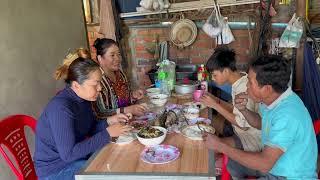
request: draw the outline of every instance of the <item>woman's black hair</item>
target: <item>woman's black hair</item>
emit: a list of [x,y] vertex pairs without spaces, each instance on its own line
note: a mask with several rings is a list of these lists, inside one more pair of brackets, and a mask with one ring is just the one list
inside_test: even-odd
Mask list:
[[93,46],[95,47],[97,55],[101,55],[102,56],[107,52],[108,48],[112,46],[113,45],[119,46],[118,45],[118,43],[112,39],[105,38],[99,39],[101,38],[97,38],[95,41]]
[[214,52],[208,60],[206,64],[206,67],[209,72],[213,72],[214,70],[218,70],[222,71],[223,69],[228,68],[232,71],[236,71],[236,61],[235,57],[236,55],[234,50],[232,49],[230,49],[226,46],[223,46],[216,48]]
[[274,90],[278,93],[282,93],[286,91],[288,87],[288,84],[290,79],[291,71],[290,62],[284,58],[280,56],[274,55],[268,55],[266,56],[261,56],[259,57],[254,61],[250,64],[250,69],[254,71],[256,74],[256,79],[259,85],[260,86],[267,85],[271,85]]
[[89,78],[89,74],[94,71],[99,70],[99,65],[94,61],[88,58],[85,58],[79,57],[72,62],[68,68],[68,72],[66,78],[65,77],[65,82],[70,85],[72,81],[75,81],[81,84],[86,80]]

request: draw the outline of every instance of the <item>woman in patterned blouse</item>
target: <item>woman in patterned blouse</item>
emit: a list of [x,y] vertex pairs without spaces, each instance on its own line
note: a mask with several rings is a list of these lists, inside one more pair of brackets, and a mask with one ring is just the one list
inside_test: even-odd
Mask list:
[[144,92],[141,90],[131,91],[128,80],[124,74],[121,69],[121,56],[120,51],[118,45],[114,40],[105,38],[99,38],[95,40],[94,45],[97,55],[97,59],[103,72],[102,82],[102,90],[97,100],[93,105],[93,108],[98,118],[103,119],[113,114],[124,113],[131,113],[138,116],[143,115],[146,109],[143,105],[133,104],[133,102],[140,99],[144,97]]

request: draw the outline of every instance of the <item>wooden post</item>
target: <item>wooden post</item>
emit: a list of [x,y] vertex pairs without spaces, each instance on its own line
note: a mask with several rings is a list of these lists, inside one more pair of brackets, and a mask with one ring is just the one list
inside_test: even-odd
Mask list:
[[[304,44],[305,42],[303,38],[302,39],[300,42],[300,45],[298,49],[297,48],[296,61],[296,67],[295,65],[296,76],[295,87],[293,88],[299,91],[302,89],[303,83],[303,69],[304,51]],[[296,0],[296,15],[300,17],[305,17],[306,13],[306,0]]]

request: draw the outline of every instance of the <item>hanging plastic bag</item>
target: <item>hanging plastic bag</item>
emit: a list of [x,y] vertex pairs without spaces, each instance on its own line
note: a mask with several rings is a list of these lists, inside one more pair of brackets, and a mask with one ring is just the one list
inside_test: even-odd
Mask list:
[[216,8],[216,17],[219,23],[219,27],[221,28],[221,33],[216,37],[217,44],[228,44],[235,40],[235,39],[230,28],[228,24],[227,17],[223,17],[220,12],[220,8],[218,4],[214,3]]
[[202,28],[205,33],[209,36],[213,38],[215,38],[221,33],[222,29],[220,25],[219,20],[220,17],[217,11],[218,11],[214,2],[214,8],[211,14],[206,21]]
[[299,46],[301,37],[303,33],[303,24],[299,17],[298,16],[297,18],[295,13],[292,18],[289,22],[280,39],[279,47],[286,48],[298,48]]
[[227,20],[227,18],[226,17],[221,20],[222,31],[221,33],[217,38],[217,43],[220,44],[229,44],[233,41],[235,40],[235,39],[229,26]]

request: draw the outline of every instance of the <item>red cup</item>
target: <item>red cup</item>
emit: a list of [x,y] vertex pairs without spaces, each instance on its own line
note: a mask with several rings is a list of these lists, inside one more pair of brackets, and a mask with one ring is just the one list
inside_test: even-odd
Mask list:
[[204,92],[204,90],[195,90],[193,94],[193,98],[195,102],[199,102],[201,97],[203,96]]

